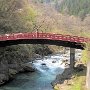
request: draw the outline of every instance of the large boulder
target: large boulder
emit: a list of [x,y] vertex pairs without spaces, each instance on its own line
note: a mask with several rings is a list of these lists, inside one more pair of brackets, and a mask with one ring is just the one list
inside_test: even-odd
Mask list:
[[24,72],[34,72],[36,69],[32,63],[27,63],[22,65],[23,71]]
[[1,85],[8,81],[9,79],[8,68],[8,64],[7,60],[3,59],[0,61],[0,85]]
[[9,79],[9,77],[5,74],[0,74],[0,85],[1,85],[8,81]]
[[72,70],[69,68],[65,68],[64,72],[61,74],[57,75],[55,80],[51,83],[52,85],[53,86],[54,86],[59,83],[60,84],[64,83],[65,80],[67,80],[71,79],[72,75]]
[[83,64],[78,64],[74,69],[78,72],[82,71],[86,69],[86,66]]
[[9,78],[12,79],[14,78],[14,74],[15,75],[18,73],[17,70],[13,69],[9,69]]

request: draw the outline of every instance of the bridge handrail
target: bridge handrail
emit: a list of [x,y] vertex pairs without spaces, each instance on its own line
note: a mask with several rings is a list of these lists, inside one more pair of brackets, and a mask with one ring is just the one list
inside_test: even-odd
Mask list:
[[90,42],[90,39],[88,38],[81,37],[77,36],[68,35],[58,34],[52,33],[54,34],[50,33],[45,33],[37,32],[33,32],[31,33],[16,33],[8,34],[0,35],[0,41],[12,40],[23,39],[44,39],[57,40],[67,41],[72,42],[81,43],[85,43]]

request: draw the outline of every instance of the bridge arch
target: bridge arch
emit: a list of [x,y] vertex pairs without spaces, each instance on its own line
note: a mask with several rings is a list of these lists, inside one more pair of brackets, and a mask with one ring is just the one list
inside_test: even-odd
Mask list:
[[90,39],[82,37],[68,35],[56,34],[46,33],[34,32],[32,33],[16,33],[10,34],[0,35],[0,46],[3,47],[12,45],[23,44],[44,44],[55,45],[67,47],[75,48],[80,49],[84,49],[85,48],[85,44],[86,42],[90,42]]

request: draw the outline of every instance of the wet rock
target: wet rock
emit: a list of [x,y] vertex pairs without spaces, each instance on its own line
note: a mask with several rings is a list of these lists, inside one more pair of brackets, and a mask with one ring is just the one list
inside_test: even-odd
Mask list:
[[33,58],[38,60],[43,58],[42,57],[42,56],[38,54],[34,54]]
[[0,85],[1,85],[8,81],[9,79],[8,75],[7,77],[6,74],[0,74]]
[[52,61],[52,63],[56,63],[56,61]]
[[14,74],[15,75],[18,73],[17,70],[13,69],[9,69],[9,78],[12,79],[14,78]]
[[40,64],[43,65],[47,65],[44,63]]
[[23,69],[22,72],[35,72],[36,70],[36,69],[33,64],[29,63],[25,63],[27,64],[22,65]]
[[0,85],[4,84],[5,82],[9,80],[9,75],[8,68],[8,64],[7,60],[3,59],[2,60],[1,62],[0,60]]
[[20,71],[21,67],[22,66],[17,63],[13,63],[15,64],[9,64],[8,66],[9,70],[16,70],[18,73]]
[[65,80],[67,80],[71,79],[72,75],[72,70],[70,68],[66,68],[62,74],[57,75],[55,80],[51,83],[52,85],[53,86],[54,86],[59,83],[59,84],[63,84]]
[[85,68],[84,64],[78,64],[75,68],[76,71],[79,72],[84,70]]

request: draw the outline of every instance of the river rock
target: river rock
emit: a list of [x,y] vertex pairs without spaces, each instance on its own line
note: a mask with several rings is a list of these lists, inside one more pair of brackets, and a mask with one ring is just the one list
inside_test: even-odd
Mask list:
[[86,67],[85,68],[84,64],[78,64],[75,68],[75,70],[79,72],[84,70]]
[[52,85],[53,86],[54,86],[59,83],[60,84],[64,83],[65,80],[71,79],[72,75],[72,70],[69,68],[65,68],[64,72],[61,74],[57,75],[55,80],[51,83]]
[[26,72],[34,72],[36,69],[32,63],[27,63],[23,65],[23,71]]
[[13,69],[9,69],[9,78],[12,79],[14,78],[14,74],[15,75],[18,73],[17,70]]
[[47,65],[44,63],[40,64],[43,65]]
[[5,74],[0,74],[0,85],[1,85],[8,81],[9,79],[9,77]]
[[56,63],[56,61],[52,61],[52,63]]
[[5,61],[4,57],[0,62],[0,85],[1,85],[8,81],[9,80],[8,67],[8,63],[6,59]]
[[33,58],[39,60],[37,59],[42,59],[42,56],[38,54],[34,54]]

